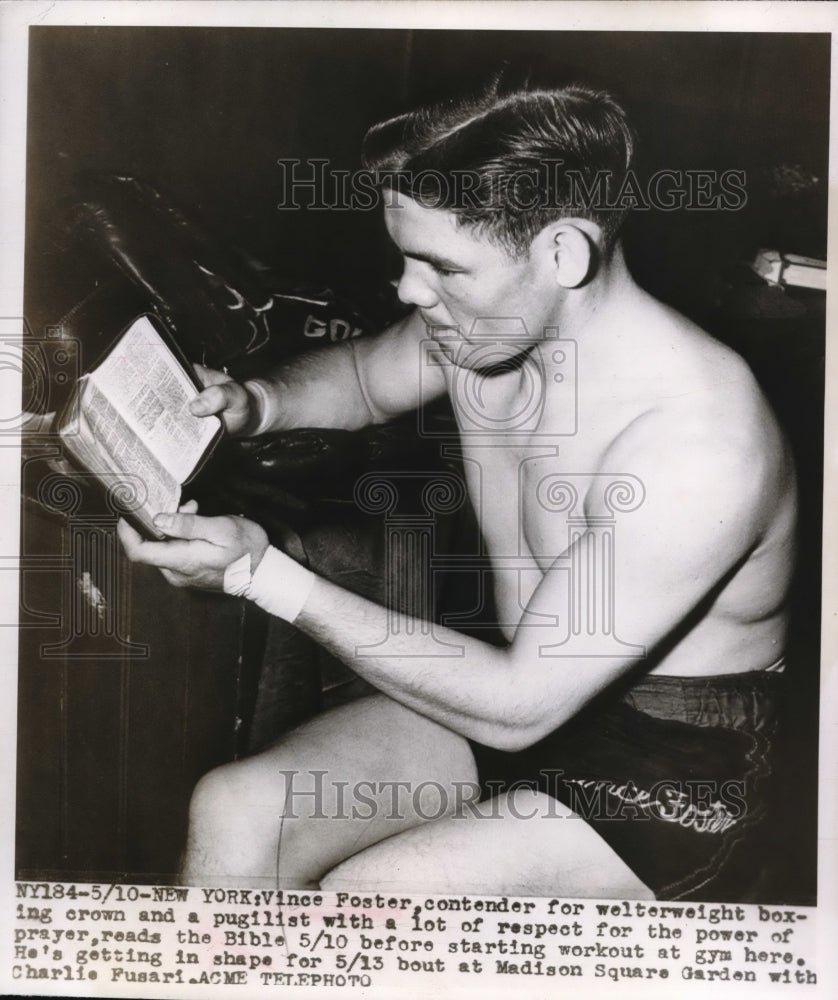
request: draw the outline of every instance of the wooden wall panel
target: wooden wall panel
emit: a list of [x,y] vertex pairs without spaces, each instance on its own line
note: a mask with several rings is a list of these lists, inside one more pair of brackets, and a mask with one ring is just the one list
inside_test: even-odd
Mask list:
[[[171,882],[183,843],[188,800],[193,784],[207,769],[236,755],[239,739],[239,705],[243,683],[253,685],[258,664],[245,664],[241,656],[243,604],[215,595],[175,590],[152,569],[128,564],[115,541],[113,520],[52,516],[29,502],[24,507],[24,532],[52,557],[53,571],[25,570],[23,593],[29,617],[58,612],[52,623],[20,630],[18,768],[18,870],[25,877],[157,877]],[[111,622],[117,630],[106,635],[102,615],[82,593],[80,584],[85,576],[116,603]],[[70,544],[81,533],[86,547]],[[28,471],[37,476],[36,462]]]

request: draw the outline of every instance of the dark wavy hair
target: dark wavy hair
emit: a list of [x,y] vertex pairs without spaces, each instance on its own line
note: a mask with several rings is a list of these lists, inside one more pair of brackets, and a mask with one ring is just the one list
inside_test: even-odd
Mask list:
[[585,217],[601,226],[605,252],[613,246],[627,210],[614,206],[616,194],[629,172],[635,140],[623,110],[609,95],[577,84],[553,90],[520,87],[504,92],[498,77],[478,94],[422,107],[372,126],[363,144],[364,165],[375,174],[380,187],[393,187],[426,206],[453,211],[461,224],[475,229],[516,257],[526,256],[533,238],[543,227],[563,217]]

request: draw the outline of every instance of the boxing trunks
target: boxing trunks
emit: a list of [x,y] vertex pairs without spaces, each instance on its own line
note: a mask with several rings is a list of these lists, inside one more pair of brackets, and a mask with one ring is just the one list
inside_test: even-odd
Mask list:
[[[770,670],[703,677],[646,676],[621,693],[601,695],[567,724],[523,751],[510,753],[471,743],[484,799],[519,786],[537,789],[564,803],[591,825],[659,899],[735,900],[759,879],[761,868],[769,862],[770,844],[765,822],[772,782],[772,743],[783,673]],[[577,820],[556,812],[557,836],[561,836],[559,823]]]

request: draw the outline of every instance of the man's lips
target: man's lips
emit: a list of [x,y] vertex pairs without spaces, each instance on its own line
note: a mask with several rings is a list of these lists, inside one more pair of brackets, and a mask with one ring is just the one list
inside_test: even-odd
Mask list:
[[436,339],[440,337],[451,339],[460,337],[460,332],[457,325],[449,321],[438,318],[434,318],[424,311],[420,309],[420,314],[429,330],[430,335]]

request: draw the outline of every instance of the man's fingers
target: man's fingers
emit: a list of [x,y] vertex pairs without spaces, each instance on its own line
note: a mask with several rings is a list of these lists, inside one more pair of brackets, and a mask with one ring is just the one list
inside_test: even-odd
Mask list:
[[130,525],[124,519],[120,518],[117,524],[117,534],[129,558],[135,561],[143,543],[143,540],[139,533]]
[[218,413],[224,410],[228,404],[228,395],[223,384],[211,384],[189,403],[190,412],[198,416],[204,416]]
[[196,365],[196,370],[206,386],[189,404],[189,409],[192,414],[203,417],[216,414],[220,416],[228,433],[237,434],[246,426],[250,417],[251,400],[245,388],[225,374],[209,369],[203,369]]
[[228,374],[208,367],[199,363],[194,363],[193,367],[200,382],[205,387],[221,384],[232,380]]
[[159,514],[154,519],[155,526],[169,537],[187,540],[206,537],[201,531],[198,522],[208,520],[191,513],[177,513],[175,514]]
[[205,517],[189,512],[180,512],[171,514],[160,514],[155,517],[154,523],[157,528],[171,538],[186,540],[200,539],[216,544],[223,544],[229,540],[226,519],[219,517]]
[[122,518],[117,524],[117,533],[128,557],[133,562],[137,562],[160,568],[168,568],[180,565],[193,558],[194,554],[188,544],[181,545],[178,541],[147,541],[132,527]]

